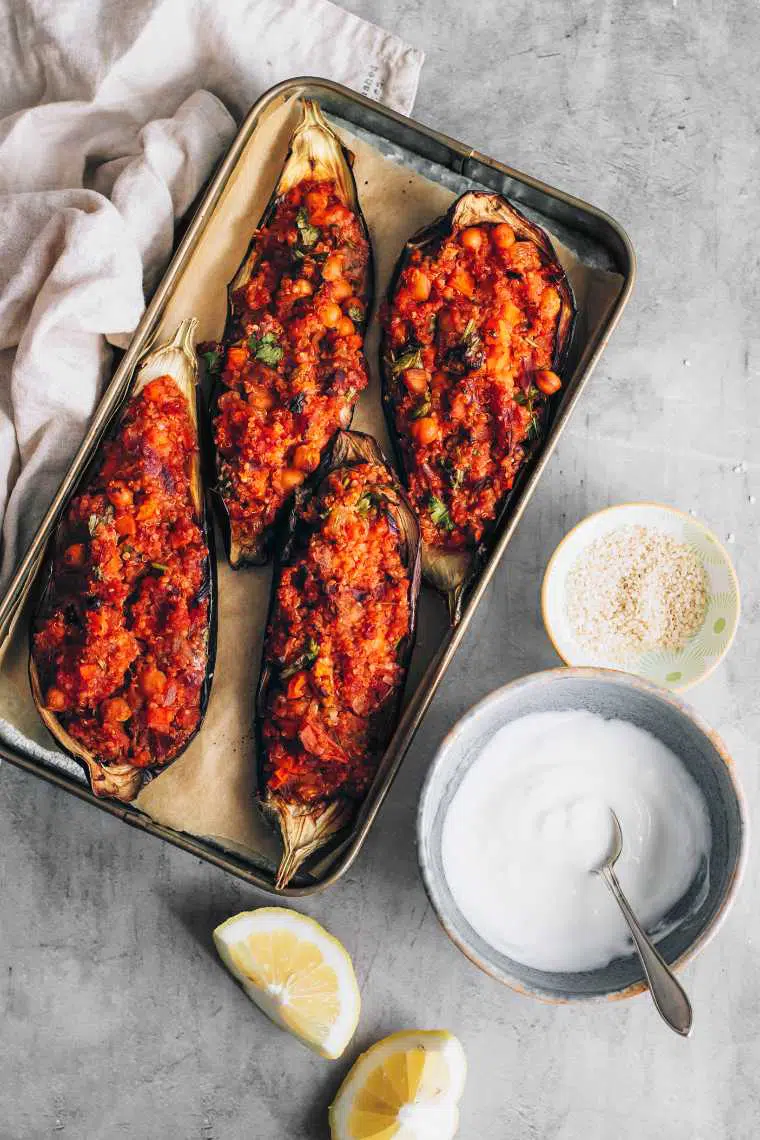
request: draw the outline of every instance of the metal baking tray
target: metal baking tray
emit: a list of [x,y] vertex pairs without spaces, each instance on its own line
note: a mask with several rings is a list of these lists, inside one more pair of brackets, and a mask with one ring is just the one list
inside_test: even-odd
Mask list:
[[101,401],[84,440],[0,604],[0,648],[6,644],[28,598],[57,518],[104,434],[123,397],[136,364],[154,336],[164,308],[260,118],[296,94],[317,99],[327,114],[395,160],[457,192],[479,187],[500,192],[560,238],[585,264],[618,272],[622,284],[603,324],[590,339],[572,346],[564,393],[541,447],[516,487],[491,553],[465,603],[460,624],[445,631],[422,676],[411,686],[401,720],[349,835],[339,845],[331,862],[319,873],[304,874],[281,893],[274,890],[272,874],[239,853],[224,849],[209,841],[156,824],[134,807],[96,798],[85,783],[31,751],[0,737],[0,753],[5,759],[134,826],[187,851],[269,893],[292,897],[311,894],[335,882],[352,865],[390,788],[395,775],[505,551],[543,471],[630,296],[635,276],[635,255],[626,233],[611,217],[587,203],[524,174],[338,84],[321,79],[307,77],[288,80],[273,87],[253,106],[207,189]]

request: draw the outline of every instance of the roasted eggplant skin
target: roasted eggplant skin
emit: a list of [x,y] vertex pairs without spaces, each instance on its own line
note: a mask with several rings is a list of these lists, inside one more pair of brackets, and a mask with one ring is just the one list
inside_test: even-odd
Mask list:
[[[284,888],[304,861],[350,823],[373,778],[384,751],[398,721],[407,669],[415,641],[417,601],[421,577],[420,538],[417,519],[397,478],[374,439],[362,433],[340,431],[311,481],[296,492],[280,537],[256,702],[256,738],[258,751],[259,803],[266,818],[282,835],[283,855],[276,877],[277,889]],[[321,579],[322,562],[306,570],[311,542],[323,542],[331,512],[357,512],[367,519],[368,549],[385,533],[384,547],[395,538],[398,563],[385,554],[398,573],[386,597],[397,599],[395,614],[404,608],[403,633],[395,645],[392,664],[385,657],[395,681],[374,707],[357,705],[349,694],[345,667],[337,664],[335,645],[346,630],[341,617],[346,598],[357,598],[358,589],[329,577],[330,598],[326,602],[314,585]],[[303,695],[317,701],[320,716],[328,709],[340,708],[327,726],[334,739],[317,739],[324,724],[300,729],[294,743],[280,736],[281,710],[300,709]],[[311,600],[302,628],[295,634],[282,606],[278,631],[278,592],[294,589]],[[370,751],[358,760],[341,752],[351,747],[345,735],[336,740],[344,726],[343,713],[347,713],[350,741],[352,719],[359,727],[359,740],[370,740]],[[329,625],[326,677],[320,669],[319,618],[320,612],[335,613],[335,638]],[[298,770],[293,778],[271,764],[271,751],[286,752],[293,743]],[[277,656],[278,632],[295,643],[287,662]],[[371,675],[369,654],[357,662],[357,674]],[[331,688],[331,677],[340,679],[341,689]],[[361,653],[362,636],[350,643]],[[307,703],[306,722],[316,705]],[[369,559],[353,560],[362,568]],[[328,751],[336,747],[337,763]],[[326,702],[317,694],[332,693]],[[351,717],[357,709],[365,717]],[[367,738],[360,734],[369,726]],[[361,596],[353,604],[362,606]],[[362,621],[361,611],[354,621]]]
[[[84,768],[94,795],[129,802],[135,798],[144,784],[177,759],[200,731],[209,701],[215,668],[218,614],[216,561],[213,524],[202,475],[205,412],[198,377],[194,340],[197,321],[193,317],[181,323],[173,340],[150,352],[141,362],[101,444],[79,482],[67,500],[47,550],[43,566],[41,591],[30,628],[29,673],[33,699],[43,722],[60,747]],[[74,503],[84,499],[103,470],[105,448],[119,437],[129,413],[134,413],[149,386],[160,389],[169,377],[173,382],[165,391],[181,395],[195,441],[188,474],[190,516],[201,536],[200,584],[191,605],[204,607],[204,620],[199,642],[202,652],[202,676],[197,689],[198,712],[194,725],[184,725],[176,747],[165,749],[153,764],[151,751],[120,762],[96,753],[66,729],[67,714],[51,708],[46,692],[46,662],[35,641],[42,628],[60,608],[64,594],[57,589],[56,564],[72,539],[68,514]],[[162,575],[164,568],[160,563],[148,563],[144,573]],[[144,660],[140,652],[125,676],[125,684]],[[97,521],[88,527],[91,540],[97,533]],[[110,697],[100,702],[101,707],[109,703]],[[88,536],[82,535],[82,542],[87,546]],[[94,614],[102,603],[94,602]],[[82,614],[90,613],[85,605]],[[113,479],[119,484],[117,471]]]
[[[460,621],[464,594],[486,559],[512,497],[514,487],[539,445],[552,410],[552,393],[560,389],[575,320],[575,303],[570,284],[547,235],[498,194],[476,191],[463,194],[444,215],[408,240],[392,276],[383,310],[380,357],[384,411],[397,459],[423,528],[423,576],[446,596],[451,623]],[[537,278],[550,293],[551,314],[541,328],[552,344],[540,346],[543,358],[533,374],[524,361],[511,373],[515,393],[499,404],[499,415],[514,416],[495,428],[495,413],[483,404],[486,437],[497,443],[499,432],[504,436],[503,450],[489,450],[490,467],[481,483],[470,453],[477,439],[469,411],[478,409],[478,378],[492,380],[491,353],[496,352],[504,325],[495,319],[484,320],[480,279],[467,272],[468,255],[474,268],[481,249],[503,294],[514,288],[516,317],[530,320],[528,277]],[[401,311],[399,298],[411,291],[412,302],[428,322],[428,338],[412,336],[400,349],[393,316]],[[415,266],[442,269],[439,254],[452,254],[453,276],[431,280]],[[442,431],[444,444],[431,462],[425,453],[425,431],[435,445]],[[509,457],[512,462],[508,476],[499,473],[496,460]],[[476,504],[482,487],[487,505],[478,517]],[[518,336],[526,336],[520,350],[532,343],[517,320]],[[457,256],[466,269],[460,281],[456,276]],[[442,326],[442,314],[451,320],[454,334]],[[470,298],[476,319],[466,321]],[[458,518],[450,512],[460,495]],[[456,489],[463,484],[470,501]],[[420,488],[429,488],[429,496],[423,497]],[[458,454],[468,457],[456,464]]]
[[369,383],[363,340],[373,300],[374,274],[372,247],[352,171],[353,154],[342,145],[315,102],[303,99],[303,117],[295,132],[279,179],[239,269],[228,288],[228,314],[222,342],[208,357],[216,374],[210,403],[216,472],[215,498],[228,559],[233,568],[266,563],[272,555],[277,529],[295,487],[315,469],[336,430],[349,428],[358,394]]

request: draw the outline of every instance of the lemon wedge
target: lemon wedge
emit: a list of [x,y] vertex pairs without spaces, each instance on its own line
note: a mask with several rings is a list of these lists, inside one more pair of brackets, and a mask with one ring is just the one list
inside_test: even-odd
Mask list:
[[462,1045],[456,1037],[445,1031],[427,1031],[416,1030],[397,1033],[381,1040],[359,1057],[343,1083],[331,1108],[329,1117],[332,1140],[450,1140],[457,1132],[459,1121],[458,1103],[463,1092],[466,1074],[466,1059]]
[[254,1003],[276,1024],[289,1031],[324,1057],[335,1059],[341,1055],[356,1029],[360,1011],[360,996],[351,959],[342,944],[312,919],[288,908],[272,907],[241,913],[227,920],[215,929],[213,935],[216,947],[223,961]]

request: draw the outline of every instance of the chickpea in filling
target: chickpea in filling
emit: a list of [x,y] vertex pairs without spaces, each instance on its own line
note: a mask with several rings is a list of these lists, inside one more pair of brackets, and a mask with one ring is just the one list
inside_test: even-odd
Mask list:
[[308,803],[340,794],[360,799],[368,788],[387,742],[389,702],[392,706],[404,681],[405,666],[400,660],[400,643],[408,635],[411,617],[410,572],[402,560],[402,540],[392,514],[387,510],[388,472],[379,464],[367,462],[331,471],[308,504],[300,521],[307,536],[280,574],[265,650],[265,660],[272,672],[262,726],[265,757],[264,771],[268,790],[287,800]]
[[426,544],[452,550],[476,547],[495,518],[522,465],[531,440],[537,436],[546,399],[561,388],[561,380],[553,370],[561,297],[556,285],[563,273],[531,240],[517,240],[515,232],[507,223],[484,223],[451,233],[433,249],[414,250],[399,277],[383,320],[391,374],[390,387],[396,426],[413,503],[419,515],[423,539]]
[[269,224],[257,234],[258,254],[254,275],[232,295],[234,319],[221,362],[221,390],[212,424],[217,452],[219,488],[229,516],[232,534],[242,548],[255,548],[294,489],[317,467],[322,453],[336,430],[349,424],[354,403],[368,381],[363,353],[369,246],[357,214],[341,202],[335,182],[303,181],[280,198]]
[[101,464],[86,489],[72,500],[62,522],[54,555],[53,577],[33,633],[33,652],[47,709],[55,713],[63,727],[102,763],[128,763],[138,767],[168,763],[181,749],[200,724],[202,689],[208,662],[208,551],[191,496],[191,471],[197,449],[196,433],[186,400],[170,376],[153,379],[129,404],[115,437],[106,444]]

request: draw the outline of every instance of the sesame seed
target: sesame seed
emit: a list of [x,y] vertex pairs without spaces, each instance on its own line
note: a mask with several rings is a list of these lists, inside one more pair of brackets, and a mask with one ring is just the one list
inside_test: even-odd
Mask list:
[[707,603],[707,576],[701,560],[693,548],[664,533],[649,527],[632,526],[619,529],[599,538],[583,550],[568,573],[565,600],[567,616],[575,637],[589,651],[624,665],[633,663],[643,652],[681,649],[699,629],[703,621]]

